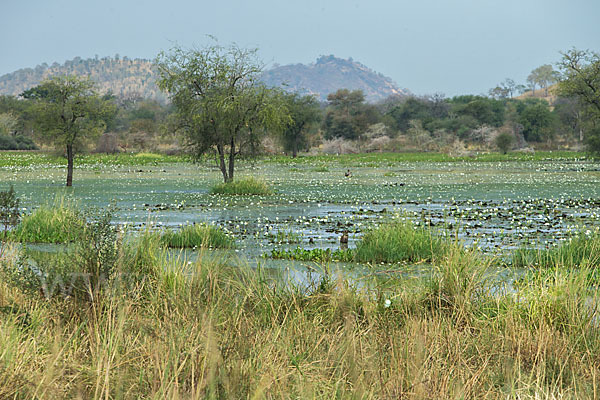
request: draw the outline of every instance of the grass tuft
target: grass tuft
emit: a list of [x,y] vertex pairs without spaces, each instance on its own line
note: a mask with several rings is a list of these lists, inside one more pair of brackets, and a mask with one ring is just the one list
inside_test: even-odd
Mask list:
[[24,216],[19,224],[8,235],[9,239],[20,242],[35,243],[68,243],[73,242],[82,236],[86,222],[85,218],[74,204],[62,198],[57,198],[52,205],[45,205],[40,207],[31,214]]
[[600,232],[596,231],[594,232],[588,231],[579,234],[568,241],[557,247],[548,249],[530,249],[528,248],[518,249],[512,254],[511,263],[513,267],[557,268],[558,267],[572,268],[587,267],[594,268],[600,266]]
[[355,253],[355,259],[359,262],[390,263],[406,261],[407,262],[431,262],[437,257],[443,255],[448,247],[448,242],[444,239],[436,235],[430,228],[422,227],[416,227],[410,222],[399,221],[380,226],[373,230],[366,233],[358,243]]
[[204,224],[185,225],[179,231],[172,231],[168,230],[161,235],[161,242],[169,247],[180,248],[206,247],[213,248],[234,248],[234,242],[232,237],[227,235],[221,228],[215,226]]
[[269,195],[273,193],[272,189],[262,180],[251,177],[246,177],[214,186],[211,190],[211,194],[236,195]]

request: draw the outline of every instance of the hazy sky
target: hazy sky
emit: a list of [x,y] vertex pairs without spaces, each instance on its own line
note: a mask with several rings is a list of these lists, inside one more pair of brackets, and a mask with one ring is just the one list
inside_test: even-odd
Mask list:
[[185,47],[202,46],[210,42],[207,35],[215,35],[223,45],[233,42],[245,47],[257,47],[266,65],[314,62],[318,56],[331,54],[344,58],[350,57],[391,78],[400,86],[418,94],[444,93],[448,95],[485,93],[508,76],[522,84],[531,70],[543,64],[554,63],[560,59],[559,52],[574,47],[600,51],[600,0],[372,0],[368,1],[336,0],[210,0],[101,0],[0,0],[0,75],[44,63],[61,62],[79,56],[83,58],[120,55],[135,58],[153,59],[160,50],[166,50],[176,44]]

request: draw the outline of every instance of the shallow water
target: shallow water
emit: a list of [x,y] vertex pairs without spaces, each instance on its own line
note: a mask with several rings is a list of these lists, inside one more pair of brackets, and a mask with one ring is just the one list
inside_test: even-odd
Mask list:
[[[257,176],[272,184],[277,194],[270,196],[231,197],[209,195],[209,188],[221,180],[220,172],[206,165],[182,164],[157,165],[150,167],[120,167],[97,165],[76,168],[73,188],[63,188],[66,170],[58,167],[7,167],[0,169],[0,186],[5,187],[12,182],[26,212],[59,196],[75,199],[82,207],[105,207],[113,202],[117,205],[116,223],[127,224],[129,231],[141,230],[147,225],[176,227],[182,224],[207,221],[222,226],[236,237],[238,255],[254,260],[275,248],[338,248],[341,232],[348,230],[351,248],[368,228],[395,218],[406,218],[419,224],[430,224],[443,230],[442,234],[450,235],[495,254],[523,245],[542,247],[555,245],[573,233],[593,229],[600,225],[600,164],[587,161],[485,162],[434,163],[430,162],[382,163],[373,162],[342,165],[333,157],[331,161],[309,166],[301,162],[281,164],[262,161],[255,164],[240,162],[236,171],[237,176]],[[274,243],[272,237],[279,231],[295,232],[300,243]],[[325,167],[329,172],[316,172],[315,167]],[[346,178],[344,174],[348,167],[354,176]]]

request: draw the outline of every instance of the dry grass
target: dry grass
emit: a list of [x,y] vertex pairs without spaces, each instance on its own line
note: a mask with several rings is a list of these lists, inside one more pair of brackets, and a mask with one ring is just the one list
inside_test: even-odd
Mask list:
[[345,281],[319,280],[305,289],[269,279],[263,272],[200,262],[192,265],[166,257],[157,242],[144,242],[140,251],[154,253],[154,257],[139,257],[153,264],[154,278],[138,277],[124,286],[115,285],[94,303],[79,303],[72,299],[55,298],[49,301],[37,296],[28,296],[0,281],[0,398],[119,398],[328,399],[471,398],[494,399],[519,398],[598,398],[600,351],[597,319],[592,318],[591,305],[597,304],[598,294],[588,291],[576,274],[546,282],[544,286],[524,287],[518,297],[493,285],[486,275],[487,262],[475,253],[451,250],[438,264],[430,278],[388,278],[366,283],[370,290],[360,289]]

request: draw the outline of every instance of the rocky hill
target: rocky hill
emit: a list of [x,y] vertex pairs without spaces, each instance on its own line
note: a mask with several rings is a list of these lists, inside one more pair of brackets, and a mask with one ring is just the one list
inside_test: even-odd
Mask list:
[[359,89],[363,91],[368,102],[375,102],[393,95],[398,96],[406,95],[410,92],[405,89],[400,89],[391,79],[373,71],[364,65],[351,59],[341,59],[330,55],[318,57],[317,62],[309,65],[299,64],[277,66],[265,72],[262,79],[271,86],[281,86],[290,91],[317,95],[320,100],[325,101],[328,94],[336,91],[341,88],[347,88],[353,90]]
[[[73,74],[87,76],[96,81],[102,93],[110,92],[121,97],[139,96],[163,101],[166,97],[156,86],[157,71],[150,60],[114,57],[110,57],[87,59],[77,57],[62,64],[55,63],[51,65],[44,64],[31,68],[20,69],[12,73],[0,76],[0,94],[17,95],[38,84],[47,77],[58,75]],[[321,56],[315,63],[307,65],[301,64],[278,66],[264,72],[263,79],[268,85],[284,87],[287,91],[297,91],[301,93],[317,95],[320,100],[325,101],[328,94],[343,88],[354,90],[359,89],[363,91],[368,101],[374,102],[392,95],[404,95],[409,92],[400,88],[390,79],[351,59],[346,60],[330,56]]]
[[110,91],[117,96],[123,97],[136,96],[153,99],[162,100],[166,99],[165,95],[156,87],[156,70],[151,61],[142,59],[129,59],[125,57],[84,59],[77,57],[72,60],[67,61],[62,65],[55,63],[50,66],[44,63],[33,68],[20,69],[12,73],[0,76],[0,94],[17,95],[38,84],[43,80],[51,76],[72,74],[84,76],[88,76],[97,83],[102,94]]

